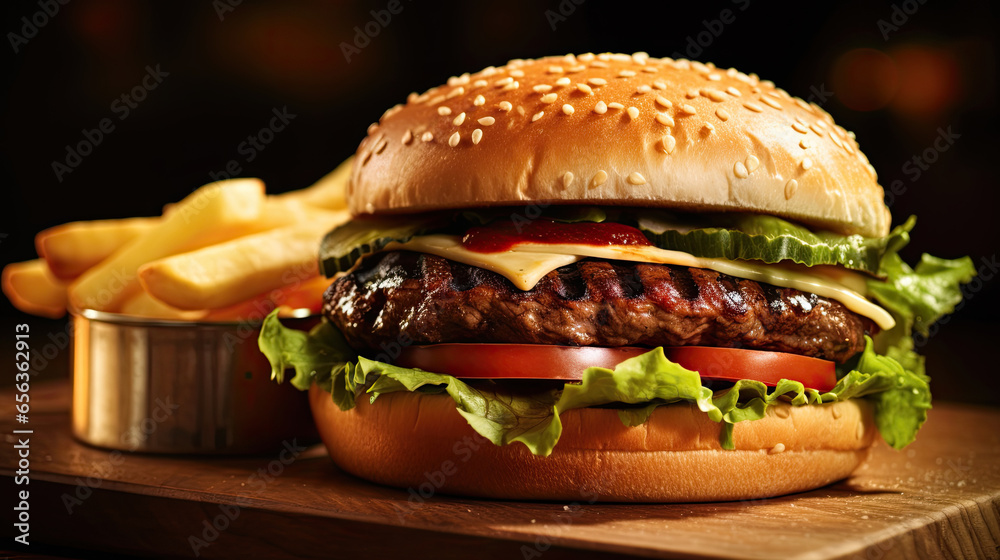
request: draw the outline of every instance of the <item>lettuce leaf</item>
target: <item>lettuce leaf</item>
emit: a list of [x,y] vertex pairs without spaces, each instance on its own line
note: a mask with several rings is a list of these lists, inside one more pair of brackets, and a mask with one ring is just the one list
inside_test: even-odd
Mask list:
[[880,334],[877,341],[880,351],[895,353],[898,360],[905,364],[914,358],[906,356],[912,353],[911,333],[915,331],[926,336],[931,325],[945,315],[951,313],[963,297],[961,285],[970,281],[976,274],[975,266],[969,257],[952,260],[941,259],[924,253],[915,270],[906,264],[898,254],[892,252],[883,259],[880,272],[886,278],[885,282],[872,280],[868,282],[869,293],[884,307],[892,313],[897,323],[893,329]]
[[869,338],[855,369],[845,374],[831,391],[822,393],[785,379],[772,388],[756,381],[740,380],[730,389],[714,393],[702,384],[699,374],[667,360],[661,347],[623,362],[613,369],[588,367],[580,384],[567,384],[561,389],[543,389],[533,393],[513,392],[501,384],[489,382],[470,384],[451,376],[396,366],[354,355],[336,328],[325,322],[307,333],[285,328],[274,313],[266,317],[258,345],[272,364],[272,377],[280,381],[286,368],[295,369],[294,386],[304,390],[310,380],[331,393],[333,400],[343,411],[353,408],[356,399],[366,393],[373,403],[379,395],[400,391],[416,391],[449,394],[457,409],[475,431],[499,446],[521,442],[535,455],[548,456],[562,435],[561,412],[595,405],[616,408],[625,426],[642,425],[656,407],[679,402],[692,402],[713,421],[720,422],[720,442],[723,448],[733,449],[733,427],[740,422],[763,418],[768,408],[781,400],[797,406],[812,405],[868,396],[875,402],[875,422],[886,441],[898,449],[912,442],[930,407],[930,394],[926,378],[907,370],[893,358],[876,354]]

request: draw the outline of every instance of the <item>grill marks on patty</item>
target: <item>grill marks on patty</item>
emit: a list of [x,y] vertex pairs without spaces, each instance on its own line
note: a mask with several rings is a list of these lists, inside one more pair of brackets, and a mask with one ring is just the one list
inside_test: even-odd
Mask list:
[[784,351],[842,362],[863,349],[865,332],[875,328],[871,322],[847,310],[841,303],[809,293],[740,279],[705,269],[619,261],[584,260],[552,271],[530,291],[520,291],[500,274],[431,255],[397,250],[369,256],[356,271],[336,280],[325,295],[324,313],[343,333],[350,344],[360,350],[378,350],[383,342],[408,337],[417,345],[450,342],[479,342],[606,346],[658,346],[707,345]]

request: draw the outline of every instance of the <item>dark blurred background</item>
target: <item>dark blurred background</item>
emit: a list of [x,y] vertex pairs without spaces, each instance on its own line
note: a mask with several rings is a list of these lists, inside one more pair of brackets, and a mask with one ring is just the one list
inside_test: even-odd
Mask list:
[[[682,56],[754,72],[796,95],[819,103],[856,136],[880,176],[897,223],[914,213],[921,219],[905,256],[912,263],[925,251],[943,257],[972,256],[985,276],[970,288],[967,303],[924,346],[937,398],[1000,405],[995,346],[999,338],[997,277],[998,232],[997,5],[988,1],[800,2],[784,5],[753,0],[639,4],[586,0],[435,2],[412,0],[362,2],[207,0],[200,2],[116,0],[5,0],[3,59],[0,264],[34,258],[33,235],[41,229],[68,221],[158,214],[164,204],[180,199],[237,160],[242,175],[263,177],[271,193],[306,187],[353,153],[369,124],[409,93],[440,84],[450,76],[519,58],[571,52],[646,51],[653,56]],[[21,315],[4,300],[0,304],[0,332],[12,333],[17,322],[29,322],[39,341],[58,349],[66,323]],[[267,125],[275,109],[295,116],[252,160],[240,143]],[[47,380],[66,376],[68,351],[53,352],[40,374]],[[91,138],[93,150],[76,161],[66,151]],[[109,119],[115,128],[93,142],[101,119]],[[54,170],[69,158],[76,166]]]

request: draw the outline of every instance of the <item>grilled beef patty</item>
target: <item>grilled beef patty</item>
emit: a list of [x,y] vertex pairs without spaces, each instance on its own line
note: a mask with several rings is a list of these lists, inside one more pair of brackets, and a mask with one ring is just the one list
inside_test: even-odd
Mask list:
[[360,351],[378,351],[385,342],[404,340],[418,345],[451,342],[516,343],[593,346],[671,346],[696,345],[775,350],[843,362],[863,349],[865,331],[875,331],[874,323],[847,310],[841,303],[809,293],[733,277],[706,269],[620,261],[584,260],[552,271],[531,290],[522,292],[498,273],[421,253],[397,251],[371,255],[355,271],[336,280],[325,294],[324,314],[342,331],[348,343]]

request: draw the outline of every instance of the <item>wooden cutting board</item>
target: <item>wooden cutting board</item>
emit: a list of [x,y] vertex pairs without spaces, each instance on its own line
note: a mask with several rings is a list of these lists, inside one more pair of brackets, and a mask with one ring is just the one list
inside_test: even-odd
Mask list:
[[[163,557],[312,558],[344,557],[525,558],[597,557],[798,558],[1000,558],[1000,410],[937,403],[917,442],[902,452],[878,444],[868,462],[849,480],[815,491],[778,498],[728,503],[666,505],[578,504],[473,500],[438,495],[425,499],[406,491],[374,485],[339,472],[320,446],[264,456],[216,459],[113,453],[77,443],[69,433],[69,385],[33,385],[31,396],[31,542],[128,554],[150,553]],[[0,420],[6,440],[0,451],[0,479],[6,504],[14,497],[15,456],[13,395],[0,391]]]

